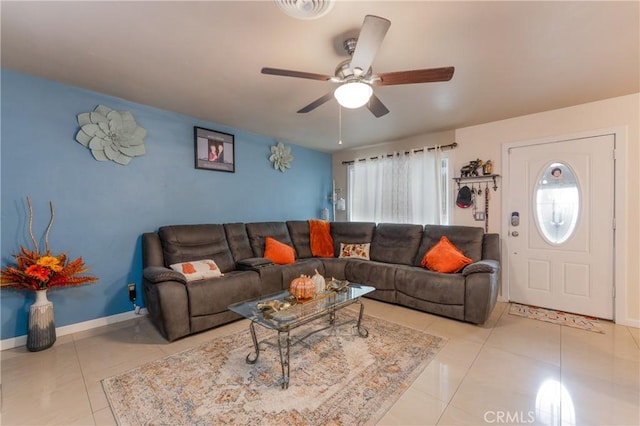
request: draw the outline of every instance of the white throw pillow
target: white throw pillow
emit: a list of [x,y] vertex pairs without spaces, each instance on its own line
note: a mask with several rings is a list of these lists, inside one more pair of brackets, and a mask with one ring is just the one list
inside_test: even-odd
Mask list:
[[185,276],[188,282],[193,281],[224,276],[214,261],[209,259],[195,261],[178,263],[170,265],[171,269],[181,273]]
[[340,258],[346,258],[359,259],[370,260],[370,254],[369,256],[370,248],[370,243],[356,244],[350,244],[340,243]]

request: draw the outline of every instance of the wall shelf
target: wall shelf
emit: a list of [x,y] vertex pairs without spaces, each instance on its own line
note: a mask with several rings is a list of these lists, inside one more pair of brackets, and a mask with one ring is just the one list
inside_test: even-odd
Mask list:
[[492,174],[488,175],[484,175],[465,177],[454,177],[453,180],[456,181],[458,188],[460,188],[461,183],[469,182],[472,183],[493,182],[493,188],[495,192],[498,189],[497,180],[500,176],[499,174]]

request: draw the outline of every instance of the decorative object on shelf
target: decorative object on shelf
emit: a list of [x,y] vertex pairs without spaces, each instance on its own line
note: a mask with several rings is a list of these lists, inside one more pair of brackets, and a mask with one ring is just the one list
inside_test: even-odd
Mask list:
[[482,160],[478,159],[477,160],[471,161],[460,169],[460,176],[463,177],[467,177],[478,176],[479,174],[478,169],[480,169],[483,165],[484,164]]
[[32,206],[29,196],[27,202],[29,213],[29,234],[35,250],[29,250],[22,246],[19,254],[12,255],[16,260],[16,266],[8,265],[0,271],[0,286],[21,290],[31,290],[36,292],[36,300],[30,309],[27,342],[27,348],[31,351],[38,351],[46,349],[52,346],[56,339],[53,309],[52,303],[47,300],[47,289],[61,287],[78,286],[84,284],[98,282],[96,277],[81,275],[88,271],[81,257],[69,262],[66,254],[53,255],[50,249],[48,239],[51,228],[55,218],[54,205],[50,202],[51,217],[45,232],[45,247],[44,254],[41,250],[32,230],[33,214]]
[[316,294],[321,294],[325,292],[326,286],[325,278],[315,269],[314,271],[315,273],[311,278],[315,285]]
[[483,175],[491,175],[493,172],[493,165],[491,160],[487,160],[482,167]]
[[138,125],[130,111],[116,111],[102,105],[98,105],[93,112],[81,113],[77,117],[80,128],[76,135],[76,141],[90,149],[95,159],[99,161],[113,161],[122,165],[127,165],[133,157],[145,155],[144,139],[146,135],[146,130]]
[[195,169],[201,169],[228,172],[235,173],[235,148],[234,135],[230,134],[194,126],[194,141]]
[[314,297],[316,293],[316,285],[310,277],[306,275],[301,275],[300,277],[296,278],[291,281],[289,290],[292,296],[296,298],[296,300],[303,300],[310,299]]
[[291,167],[291,163],[294,158],[291,154],[291,147],[285,146],[282,142],[278,142],[278,143],[270,148],[271,154],[268,160],[273,163],[274,169],[279,170],[283,173],[286,169]]

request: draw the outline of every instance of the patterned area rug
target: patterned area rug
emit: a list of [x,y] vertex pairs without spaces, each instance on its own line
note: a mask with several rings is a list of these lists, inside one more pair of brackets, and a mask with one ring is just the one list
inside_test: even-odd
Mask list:
[[[256,364],[248,365],[244,358],[254,350],[248,329],[136,368],[126,373],[103,380],[102,384],[116,421],[123,425],[174,424],[260,424],[277,425],[334,424],[375,424],[412,383],[446,342],[445,339],[365,315],[362,324],[370,331],[367,338],[360,338],[354,329],[356,314],[344,308],[336,315],[336,322],[352,321],[312,335],[291,348],[291,371],[289,389],[283,390],[280,384],[282,374],[278,349],[265,343]],[[276,343],[276,332],[257,326],[258,339]],[[305,335],[302,326],[291,335]]]
[[604,331],[600,325],[599,319],[592,317],[574,314],[548,309],[512,303],[510,309],[510,314],[514,315],[543,321],[604,334]]

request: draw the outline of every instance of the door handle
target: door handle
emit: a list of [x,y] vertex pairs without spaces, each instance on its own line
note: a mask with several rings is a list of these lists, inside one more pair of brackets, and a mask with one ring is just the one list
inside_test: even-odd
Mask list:
[[518,231],[514,231],[510,234],[514,237],[518,237],[519,236],[519,232]]

